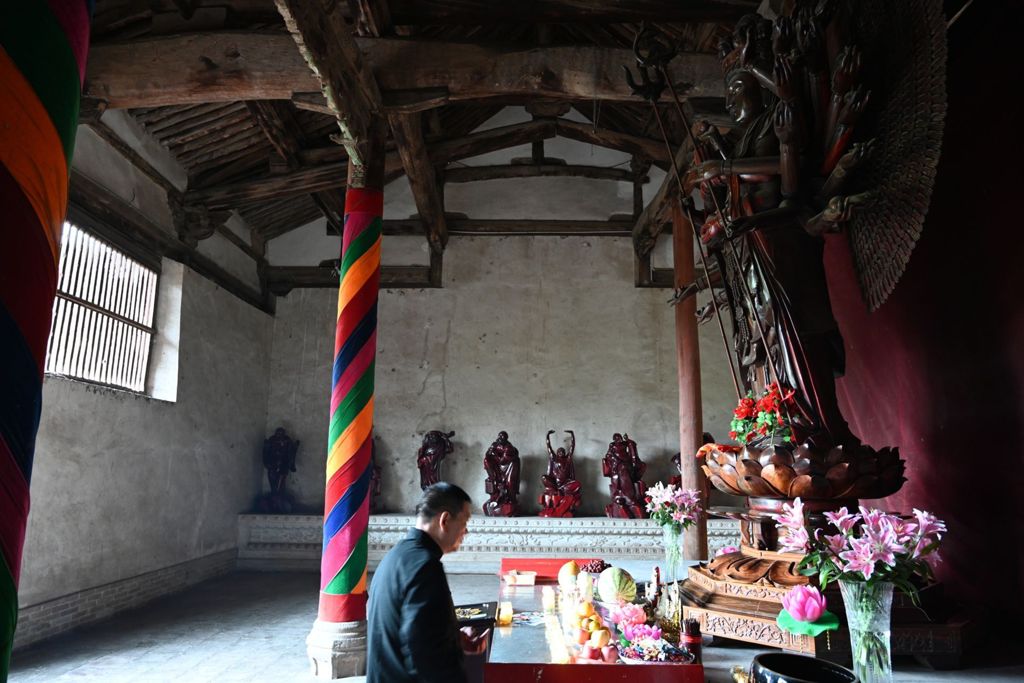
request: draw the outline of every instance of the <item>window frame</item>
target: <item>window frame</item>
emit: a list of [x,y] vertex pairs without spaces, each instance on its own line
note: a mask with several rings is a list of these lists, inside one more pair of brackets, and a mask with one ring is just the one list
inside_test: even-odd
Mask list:
[[[57,282],[44,367],[45,375],[141,395],[149,395],[154,347],[158,332],[157,322],[161,273],[159,267],[153,267],[149,258],[137,258],[137,249],[125,249],[119,240],[108,239],[104,229],[94,230],[95,223],[86,215],[69,209],[62,237],[62,246],[69,226],[108,251],[99,255],[88,255],[76,264],[82,268],[90,258],[89,270],[72,274],[79,283],[91,277],[89,284],[98,287],[103,284],[99,276],[105,257],[125,259],[129,279],[111,286],[105,300],[113,301],[112,296],[130,289],[132,273],[152,276],[151,291],[142,295],[139,304],[150,322],[149,326],[117,311],[61,289],[66,252],[63,248],[58,265]],[[110,362],[130,352],[132,341],[122,338],[120,348],[110,346],[114,327],[119,324],[148,335],[148,339],[137,347],[144,355],[142,366],[135,372],[136,384],[130,385],[107,381],[84,375],[95,374],[96,363],[105,362],[90,357],[90,351],[113,352]],[[92,323],[68,318],[58,331],[58,310],[62,319],[73,311],[81,317],[81,311],[91,311],[94,315]],[[77,348],[67,346],[71,334],[82,334],[82,324],[90,324],[84,338],[89,341]],[[59,332],[63,336],[55,348],[53,337]],[[72,371],[88,363],[93,363],[87,370]],[[125,380],[126,374],[123,370],[118,378]],[[108,349],[99,348],[105,341]],[[54,351],[59,355],[50,360]]]

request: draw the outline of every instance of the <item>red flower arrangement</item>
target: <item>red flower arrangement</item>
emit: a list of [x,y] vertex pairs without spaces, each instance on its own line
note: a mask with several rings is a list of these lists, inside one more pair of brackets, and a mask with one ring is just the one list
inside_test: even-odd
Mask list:
[[791,390],[783,391],[776,382],[772,382],[765,390],[761,397],[755,400],[752,392],[742,399],[734,410],[734,417],[731,422],[730,438],[747,445],[753,439],[764,436],[776,437],[780,435],[785,443],[793,441],[793,433],[788,421],[787,405],[792,405],[795,391]]

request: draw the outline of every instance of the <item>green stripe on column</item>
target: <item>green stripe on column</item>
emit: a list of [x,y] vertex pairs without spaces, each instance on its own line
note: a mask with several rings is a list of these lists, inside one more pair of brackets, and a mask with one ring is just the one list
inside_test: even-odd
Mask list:
[[353,240],[345,251],[339,269],[342,278],[354,262],[358,260],[376,241],[380,237],[381,229],[381,224],[379,220],[374,220],[371,225]]
[[0,4],[0,43],[35,91],[50,117],[63,145],[65,156],[70,167],[77,125],[80,97],[80,86],[78,66],[65,34],[44,0],[2,0]]
[[374,378],[375,362],[370,364],[365,374],[361,377],[342,401],[331,420],[329,432],[329,443],[333,443],[346,427],[353,422],[355,418],[366,405],[373,394],[374,388]]
[[18,606],[17,591],[14,585],[12,574],[4,559],[0,556],[0,605],[4,609],[0,616],[0,680],[6,680],[6,674],[9,670],[10,657],[17,620],[18,612]]
[[359,539],[350,557],[346,562],[341,571],[330,582],[324,590],[324,592],[335,594],[350,594],[360,580],[367,565],[368,549],[368,535],[364,533]]

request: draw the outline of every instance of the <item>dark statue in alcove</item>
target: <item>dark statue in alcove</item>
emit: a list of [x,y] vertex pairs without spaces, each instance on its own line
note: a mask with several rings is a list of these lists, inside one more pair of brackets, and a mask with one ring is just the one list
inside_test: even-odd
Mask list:
[[563,446],[554,451],[549,437],[556,432],[550,429],[546,436],[546,443],[549,460],[547,473],[541,477],[545,492],[538,498],[542,508],[539,514],[543,517],[572,517],[581,502],[581,484],[576,478],[573,458],[575,447],[575,436],[573,430],[566,430],[570,437],[570,444],[568,452]]
[[451,438],[456,432],[446,432],[434,430],[425,434],[422,444],[417,454],[417,464],[420,474],[421,490],[441,481],[440,466],[445,457],[453,452]]
[[501,431],[484,456],[484,467],[487,477],[485,481],[485,490],[490,496],[483,506],[483,511],[488,516],[512,517],[520,513],[518,500],[520,481],[520,459],[518,450],[509,442],[507,432]]
[[611,502],[605,508],[607,517],[630,518],[643,518],[647,516],[645,508],[646,485],[642,480],[647,465],[638,457],[636,443],[628,435],[615,433],[602,462],[603,475],[610,478],[610,488]]
[[376,462],[376,442],[371,440],[371,470],[370,493],[370,508],[371,512],[377,512],[380,510],[381,480],[381,469]]
[[277,428],[274,434],[264,441],[262,457],[264,467],[266,468],[269,487],[269,492],[260,496],[256,505],[259,511],[273,513],[290,513],[294,508],[294,499],[285,491],[288,473],[296,471],[295,460],[300,441],[289,438],[284,428]]

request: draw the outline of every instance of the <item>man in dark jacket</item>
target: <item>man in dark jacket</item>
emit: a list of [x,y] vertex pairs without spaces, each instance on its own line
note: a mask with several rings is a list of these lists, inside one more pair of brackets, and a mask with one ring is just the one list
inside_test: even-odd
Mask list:
[[459,487],[442,481],[425,489],[416,510],[416,525],[382,560],[371,580],[368,607],[367,683],[459,683],[467,680],[463,667],[463,652],[482,652],[487,634],[472,636],[459,630],[451,596],[441,559],[443,554],[457,550],[463,539],[471,512],[471,498]]

